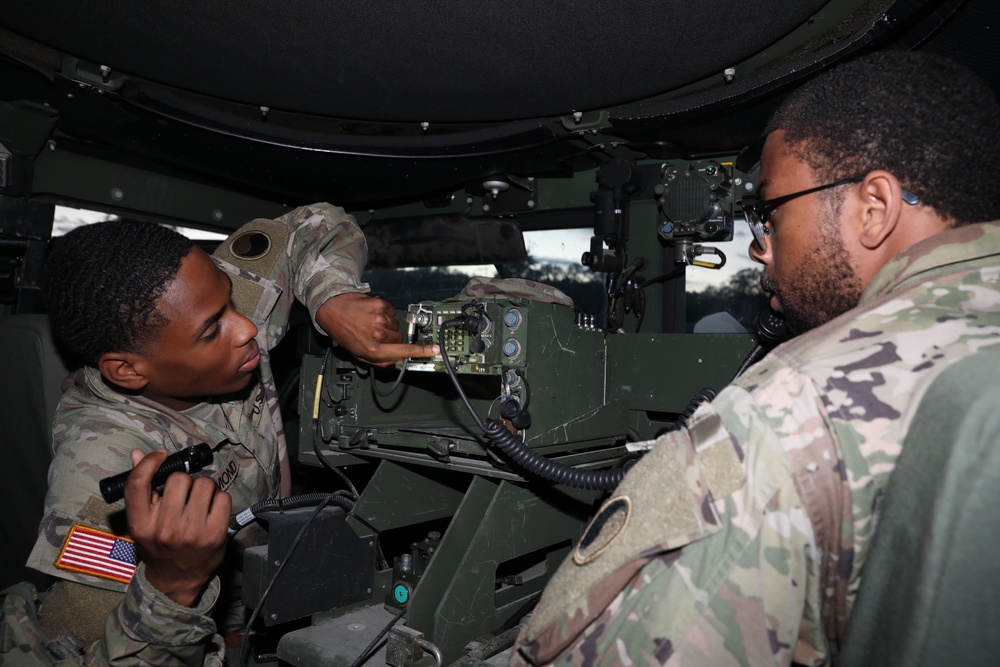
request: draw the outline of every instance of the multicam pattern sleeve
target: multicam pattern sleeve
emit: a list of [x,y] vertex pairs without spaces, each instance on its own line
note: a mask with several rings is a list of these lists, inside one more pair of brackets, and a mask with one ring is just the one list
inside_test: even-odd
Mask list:
[[[807,574],[816,551],[816,540],[770,414],[743,389],[732,387],[694,414],[690,429],[665,435],[630,473],[605,506],[625,497],[632,508],[616,532],[588,530],[581,543],[601,544],[604,551],[591,560],[585,546],[578,546],[553,579],[534,614],[514,664],[618,665],[642,664],[723,665],[718,656],[732,652],[731,664],[788,664],[795,648],[803,608],[809,595]],[[721,417],[734,414],[742,416],[736,424]]]
[[[262,348],[270,350],[279,342],[286,332],[289,312],[296,299],[307,306],[312,317],[324,302],[337,295],[350,292],[368,292],[369,286],[359,280],[367,260],[367,245],[363,234],[352,217],[341,208],[328,204],[321,203],[298,208],[275,220],[255,220],[231,235],[213,254],[234,277],[233,298],[238,310],[265,327]],[[261,299],[261,293],[270,285],[279,286],[276,299]]]
[[[954,228],[907,249],[875,275],[856,309],[778,348],[694,416],[688,428],[661,437],[597,514],[574,550],[555,574],[515,649],[511,665],[790,665],[826,665],[833,661],[861,580],[862,567],[877,521],[882,493],[893,470],[915,410],[931,382],[948,366],[982,349],[1000,346],[1000,222]],[[684,516],[689,530],[676,530]],[[700,524],[692,518],[700,506]]]
[[[209,587],[197,608],[182,608],[159,596],[142,575],[142,565],[128,584],[55,566],[73,524],[127,537],[123,502],[107,505],[98,494],[98,480],[131,468],[129,453],[133,448],[149,452],[162,447],[174,452],[202,441],[215,446],[214,462],[204,471],[232,496],[234,513],[262,499],[287,493],[288,481],[284,436],[267,352],[284,336],[293,301],[299,298],[313,314],[328,299],[340,293],[368,291],[360,277],[366,258],[366,241],[352,218],[337,206],[318,204],[293,210],[277,220],[256,220],[234,233],[218,250],[215,262],[232,277],[234,306],[257,324],[262,355],[260,381],[246,399],[201,405],[180,414],[138,397],[126,396],[104,385],[97,370],[86,367],[67,380],[53,426],[53,455],[44,517],[28,566],[59,578],[60,595],[49,598],[69,601],[61,611],[50,606],[43,615],[43,624],[60,617],[64,623],[56,631],[70,631],[95,641],[86,654],[91,664],[140,665],[220,664],[222,648],[210,616],[218,581]],[[120,597],[118,604],[104,622],[108,598],[85,593],[98,587]]]

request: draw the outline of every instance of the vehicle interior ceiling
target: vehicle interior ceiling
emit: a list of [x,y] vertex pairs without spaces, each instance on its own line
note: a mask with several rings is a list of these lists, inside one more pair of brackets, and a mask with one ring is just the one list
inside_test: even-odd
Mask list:
[[594,226],[597,174],[601,168],[738,156],[743,146],[759,144],[764,121],[790,88],[831,64],[879,48],[924,49],[956,57],[1000,87],[1000,41],[994,39],[1000,8],[989,0],[721,0],[709,4],[639,1],[584,6],[516,0],[504,3],[329,4],[313,0],[289,6],[251,0],[239,4],[186,0],[138,4],[117,0],[38,0],[5,5],[0,27],[0,314],[40,311],[38,287],[55,204],[224,233],[255,217],[273,217],[297,205],[329,200],[355,213],[371,241],[371,267],[501,262],[519,254],[518,244],[501,242],[513,232]]

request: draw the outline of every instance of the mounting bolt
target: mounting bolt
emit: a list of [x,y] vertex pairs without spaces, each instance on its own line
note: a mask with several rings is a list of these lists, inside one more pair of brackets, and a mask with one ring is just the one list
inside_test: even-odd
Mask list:
[[581,122],[583,117],[583,113],[579,111],[575,111],[573,114],[573,119],[574,123],[579,123]]
[[736,69],[733,67],[729,67],[724,70],[724,79],[726,83],[732,83],[735,78],[736,73]]
[[219,209],[213,209],[211,216],[213,220],[217,222],[221,222],[223,218],[223,212]]
[[108,65],[101,65],[100,70],[103,83],[108,83],[110,77],[111,69]]
[[113,200],[118,201],[122,201],[125,196],[123,189],[115,187],[111,191],[111,196]]

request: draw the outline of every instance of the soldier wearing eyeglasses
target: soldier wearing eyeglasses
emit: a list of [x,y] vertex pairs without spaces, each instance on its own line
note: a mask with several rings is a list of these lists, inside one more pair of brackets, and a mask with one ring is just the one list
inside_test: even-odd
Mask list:
[[549,583],[515,649],[512,665],[824,665],[833,662],[844,636],[878,518],[879,501],[897,461],[920,399],[936,376],[979,350],[1000,345],[1000,109],[987,84],[947,59],[904,52],[882,52],[844,64],[808,82],[786,99],[767,127],[761,167],[760,202],[746,202],[746,218],[754,235],[749,254],[764,267],[761,282],[797,337],[780,346],[695,413],[683,428],[660,437],[598,512],[574,550]]

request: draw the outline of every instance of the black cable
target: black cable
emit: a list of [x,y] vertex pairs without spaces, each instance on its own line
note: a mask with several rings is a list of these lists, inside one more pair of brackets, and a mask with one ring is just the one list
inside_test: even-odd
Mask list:
[[405,607],[389,622],[361,653],[356,660],[352,663],[351,667],[358,667],[370,658],[379,642],[388,632],[402,617],[406,611]]
[[530,386],[522,370],[518,369],[515,372],[521,379],[524,389],[524,402],[521,408],[522,411],[527,410],[529,407],[531,399],[531,391]]
[[444,363],[445,368],[457,390],[461,400],[479,428],[485,432],[488,430],[471,404],[467,396],[458,381],[454,370],[452,369],[450,360],[447,353],[444,338],[444,330],[447,328],[459,328],[463,326],[466,320],[463,318],[456,318],[442,323],[439,329],[438,341]]
[[665,273],[643,281],[639,286],[642,289],[650,285],[666,281],[675,278],[684,273],[687,265],[681,264],[668,271]]
[[283,571],[286,565],[308,529],[322,510],[334,496],[334,494],[328,494],[327,498],[320,502],[308,520],[302,527],[292,542],[287,553],[281,562],[261,596],[260,600],[254,609],[245,627],[240,646],[240,665],[245,667],[249,656],[246,650],[248,645],[252,626],[262,610],[266,600],[276,581]]
[[623,294],[628,283],[637,272],[645,268],[646,260],[644,257],[639,257],[624,270],[623,270],[618,279],[618,285],[615,291],[618,296]]
[[[345,474],[330,463],[320,449],[318,432],[320,392],[328,361],[331,355],[332,348],[328,347],[325,351],[316,383],[315,396],[311,426],[313,450],[317,458],[325,468],[340,478],[347,487],[346,492],[350,493],[351,500],[356,503],[360,498],[360,494],[349,478]],[[377,569],[387,569],[388,563],[382,550],[380,541],[376,538]],[[354,513],[353,504],[348,514],[348,518],[354,518],[377,534],[379,531],[367,521]]]
[[448,667],[460,667],[466,660],[475,661],[484,661],[513,646],[524,625],[516,625],[491,637],[477,640],[478,646],[466,651]]
[[442,323],[439,332],[439,344],[445,367],[462,401],[478,426],[492,443],[496,446],[514,463],[522,469],[547,481],[590,490],[612,490],[620,484],[628,469],[600,470],[594,471],[575,468],[549,459],[536,453],[522,442],[516,434],[510,432],[499,420],[489,419],[484,423],[472,406],[461,385],[447,355],[444,337],[445,328],[461,328],[467,325],[467,318],[456,318]]
[[634,333],[638,334],[644,320],[645,310],[645,293],[642,286],[637,285],[634,297],[635,305],[633,308],[637,318],[636,327],[635,325]]
[[752,365],[765,356],[774,347],[786,340],[788,334],[786,322],[780,313],[767,309],[758,313],[754,325],[757,342],[755,346],[748,354],[736,372],[734,379],[739,377]]
[[376,396],[386,398],[392,396],[399,386],[404,376],[407,369],[409,358],[404,358],[403,365],[398,376],[388,390],[384,393],[377,388],[377,382],[375,377],[375,373],[373,369],[369,372],[370,385],[372,391]]
[[316,384],[314,405],[311,424],[313,451],[322,465],[328,470],[340,478],[351,492],[356,501],[359,497],[359,493],[349,478],[329,462],[320,450],[318,432],[319,412],[320,392],[328,361],[331,355],[332,347],[327,347],[322,360]]
[[229,526],[229,534],[232,535],[255,520],[260,513],[275,510],[283,511],[312,506],[325,499],[348,512],[352,511],[356,501],[341,494],[350,492],[343,490],[331,493],[314,493],[302,494],[279,499],[266,499],[255,504],[245,510],[232,519]]

